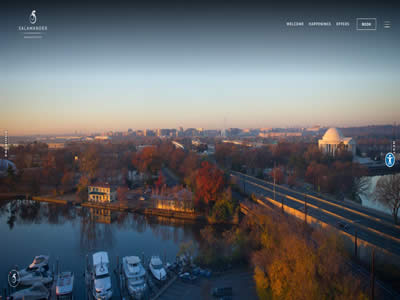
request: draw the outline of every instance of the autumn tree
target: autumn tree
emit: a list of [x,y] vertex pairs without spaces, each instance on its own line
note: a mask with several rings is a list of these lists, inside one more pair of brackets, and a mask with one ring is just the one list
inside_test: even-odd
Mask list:
[[228,222],[232,217],[235,211],[236,205],[237,204],[233,201],[231,189],[227,188],[221,195],[217,201],[214,205],[212,209],[212,217],[215,222]]
[[309,145],[305,153],[304,154],[304,158],[307,163],[316,162],[321,162],[323,155],[321,151],[318,147],[319,146],[312,144],[314,145]]
[[264,212],[264,225],[259,234],[261,247],[252,254],[252,261],[255,269],[254,276],[258,294],[260,299],[367,299],[361,287],[361,282],[353,276],[341,253],[343,245],[337,235],[328,231],[318,230],[312,232],[312,238],[304,235],[304,231],[296,219],[290,219],[281,215]]
[[99,154],[97,150],[95,145],[91,145],[83,154],[82,158],[80,160],[80,171],[86,176],[89,181],[95,178],[97,174],[99,167]]
[[313,184],[314,188],[318,188],[319,189],[321,185],[323,177],[324,176],[328,173],[328,167],[324,165],[313,161],[307,168],[305,176],[308,181]]
[[76,193],[78,197],[81,201],[87,201],[88,199],[88,186],[90,183],[90,181],[88,177],[84,176],[82,176],[79,181],[77,188],[77,192]]
[[126,204],[127,202],[127,193],[129,190],[130,189],[126,186],[119,186],[117,189],[117,200],[119,203]]
[[155,183],[155,186],[157,190],[158,190],[163,187],[165,183],[165,179],[161,171],[159,171],[158,178]]
[[284,178],[284,174],[281,168],[280,167],[276,167],[271,171],[270,176],[275,180],[276,184],[280,184],[283,183]]
[[150,146],[152,147],[146,147],[138,153],[135,154],[132,160],[133,165],[142,173],[155,174],[160,170],[162,162],[161,158],[155,146]]
[[296,172],[293,172],[289,175],[288,180],[288,184],[290,187],[294,187],[296,185],[297,181],[297,176]]
[[184,160],[180,168],[180,171],[184,178],[188,176],[198,168],[200,164],[199,159],[197,155],[193,153],[189,153]]
[[377,183],[375,188],[374,195],[374,199],[391,210],[393,215],[394,221],[397,225],[398,219],[398,213],[400,205],[400,174],[394,174],[392,175],[387,175],[380,178]]
[[63,192],[64,193],[72,189],[73,188],[74,178],[74,173],[72,172],[67,172],[69,171],[65,172],[61,180],[62,193]]
[[217,197],[222,191],[224,187],[224,176],[223,172],[214,165],[206,161],[201,164],[201,168],[197,172],[195,183],[196,203],[199,208],[203,207],[205,205],[209,207],[217,201]]

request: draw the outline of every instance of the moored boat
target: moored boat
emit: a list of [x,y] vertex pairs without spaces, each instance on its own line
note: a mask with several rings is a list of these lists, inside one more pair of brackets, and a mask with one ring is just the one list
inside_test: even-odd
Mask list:
[[122,276],[124,276],[124,282],[130,296],[136,299],[142,298],[145,294],[147,289],[146,278],[146,271],[141,262],[140,258],[137,256],[126,256],[128,257],[123,257],[122,262]]
[[162,281],[166,280],[167,276],[166,277],[167,274],[162,262],[159,256],[152,256],[149,264],[149,268],[152,274],[157,280]]
[[18,291],[11,294],[10,298],[14,300],[33,300],[44,299],[48,299],[49,295],[50,295],[49,291],[42,283],[38,282],[37,282],[28,288],[22,289]]
[[51,283],[53,280],[53,276],[51,272],[43,269],[38,270],[24,273],[20,273],[20,277],[19,281],[21,285],[25,286],[29,286],[34,284],[37,283],[42,283],[43,285],[47,285]]
[[57,276],[56,287],[56,296],[57,300],[72,300],[73,298],[74,275],[72,272],[71,272],[62,272]]
[[24,276],[28,274],[29,273],[36,271],[48,271],[49,269],[49,256],[43,255],[37,255],[39,256],[35,256],[32,263],[27,267],[21,270],[19,270],[19,274],[20,276]]
[[92,290],[92,294],[95,299],[110,299],[112,296],[112,288],[110,275],[109,270],[109,264],[108,253],[104,251],[93,253],[92,260],[91,283]]

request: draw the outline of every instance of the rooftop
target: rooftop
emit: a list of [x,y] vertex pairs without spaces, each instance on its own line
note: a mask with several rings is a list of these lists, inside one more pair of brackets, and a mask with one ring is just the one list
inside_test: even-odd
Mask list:
[[111,186],[110,184],[106,182],[107,183],[100,182],[98,183],[90,184],[89,187],[99,187],[106,188],[110,188]]

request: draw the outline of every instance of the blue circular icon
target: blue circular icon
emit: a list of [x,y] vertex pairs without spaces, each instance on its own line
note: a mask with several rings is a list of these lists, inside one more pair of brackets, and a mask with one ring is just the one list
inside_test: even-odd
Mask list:
[[393,153],[390,152],[386,154],[385,159],[385,163],[388,168],[389,166],[389,168],[394,166],[395,162],[395,157]]

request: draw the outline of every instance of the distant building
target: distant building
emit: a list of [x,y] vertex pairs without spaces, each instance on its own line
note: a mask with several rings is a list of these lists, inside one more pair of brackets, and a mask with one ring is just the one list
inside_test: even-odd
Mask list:
[[356,142],[350,137],[344,137],[340,130],[336,128],[329,128],[324,135],[318,142],[319,147],[322,152],[334,156],[336,152],[336,150],[341,148],[350,152],[355,156],[356,154]]
[[154,130],[146,129],[144,131],[144,136],[156,136],[156,132]]
[[65,143],[47,143],[49,151],[50,150],[63,149],[65,147]]
[[153,203],[153,207],[159,209],[184,212],[194,213],[193,196],[192,192],[186,189],[182,189],[174,193],[158,194],[153,194],[152,197]]
[[292,137],[301,137],[302,135],[302,133],[300,132],[260,132],[259,135],[259,137],[268,138],[275,138]]
[[145,136],[144,131],[142,130],[136,130],[136,136]]
[[88,186],[88,201],[94,202],[109,203],[117,200],[116,190],[109,185],[111,184],[105,183],[99,183],[97,184],[93,184]]
[[111,137],[107,136],[103,135],[105,136],[95,136],[94,139],[97,140],[109,140],[110,138]]

